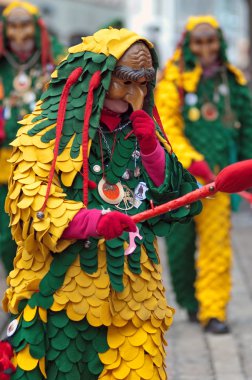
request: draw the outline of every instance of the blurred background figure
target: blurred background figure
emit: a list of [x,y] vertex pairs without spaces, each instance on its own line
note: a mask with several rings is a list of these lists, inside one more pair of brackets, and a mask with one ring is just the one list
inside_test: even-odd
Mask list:
[[[32,111],[36,102],[49,78],[56,62],[62,58],[65,53],[65,49],[55,38],[51,39],[48,34],[45,24],[40,16],[38,8],[31,4],[24,2],[15,1],[10,3],[2,12],[2,17],[0,41],[0,165],[1,169],[0,174],[0,257],[4,264],[6,271],[9,272],[12,268],[12,262],[15,254],[16,248],[15,244],[11,237],[9,226],[9,219],[4,211],[4,203],[7,192],[7,184],[9,176],[9,165],[7,161],[10,156],[11,148],[9,144],[15,138],[18,127],[17,123],[26,114]],[[28,168],[23,167],[23,183],[26,183],[26,171]]]
[[[202,183],[212,182],[221,169],[234,162],[252,157],[252,110],[251,97],[244,77],[240,70],[229,63],[226,54],[226,45],[222,31],[216,19],[211,16],[198,16],[189,18],[179,44],[171,60],[167,63],[163,77],[157,86],[156,103],[166,131],[169,136],[174,150],[182,164]],[[188,224],[174,226],[167,241],[169,261],[173,284],[178,303],[188,311],[189,320],[194,320],[198,317],[206,331],[219,334],[228,332],[226,309],[230,297],[232,252],[230,231],[231,225],[231,198],[229,194],[219,193],[212,199],[203,200],[203,212]],[[198,237],[198,257],[195,264],[196,241]]]

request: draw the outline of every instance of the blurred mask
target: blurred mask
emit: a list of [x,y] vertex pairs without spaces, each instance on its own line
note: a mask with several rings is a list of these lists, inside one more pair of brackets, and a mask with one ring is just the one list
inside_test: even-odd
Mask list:
[[6,27],[6,33],[8,41],[8,45],[13,52],[17,54],[25,54],[30,53],[34,49],[35,43],[35,26],[33,16],[27,12],[27,10],[20,8],[14,8],[10,13],[7,18]]
[[220,43],[217,29],[213,28],[210,24],[200,24],[194,28],[190,34],[190,51],[198,57],[199,61],[203,67],[207,67],[211,65],[217,61],[219,56],[220,47]]
[[130,105],[133,111],[142,109],[145,96],[147,95],[148,87],[148,82],[155,78],[155,71],[153,67],[151,54],[147,46],[141,42],[137,42],[130,47],[119,60],[112,76],[110,87],[105,99],[104,106],[113,111],[119,113],[123,113],[127,111]]

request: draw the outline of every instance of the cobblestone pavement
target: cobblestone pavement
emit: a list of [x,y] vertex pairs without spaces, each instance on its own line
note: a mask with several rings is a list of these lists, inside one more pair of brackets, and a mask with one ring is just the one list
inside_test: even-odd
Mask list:
[[167,291],[167,298],[170,305],[176,308],[173,325],[167,334],[168,345],[167,352],[167,370],[169,380],[252,380],[252,210],[247,210],[233,216],[233,246],[235,251],[233,266],[233,286],[232,297],[229,305],[228,316],[231,333],[223,336],[216,336],[202,332],[200,326],[194,323],[187,322],[187,318],[185,312],[177,307],[174,298],[169,281],[169,276],[165,270],[167,263],[164,253],[164,243],[160,240],[164,272],[164,280]]
[[[161,257],[164,269],[164,280],[167,291],[168,302],[177,309],[175,315],[173,324],[167,335],[168,344],[167,353],[167,364],[169,380],[252,380],[252,260],[252,210],[247,210],[233,216],[233,242],[235,253],[233,269],[233,292],[229,307],[229,321],[232,333],[224,336],[215,336],[203,333],[200,327],[196,324],[188,323],[185,312],[177,307],[174,298],[169,281],[169,278],[164,250],[164,242],[160,239]],[[7,321],[4,313],[0,309],[0,336],[4,336],[5,329]],[[0,265],[0,297],[3,293],[5,288],[5,280],[3,270]]]

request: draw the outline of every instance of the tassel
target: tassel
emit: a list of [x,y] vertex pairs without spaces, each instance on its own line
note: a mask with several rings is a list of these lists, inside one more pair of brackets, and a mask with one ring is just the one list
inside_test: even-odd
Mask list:
[[46,65],[49,63],[53,64],[53,60],[51,50],[51,44],[49,35],[45,24],[43,20],[44,19],[39,18],[38,20],[38,24],[40,28],[41,42],[41,63],[43,71],[44,73],[46,70]]
[[76,83],[78,79],[82,73],[82,67],[78,67],[72,72],[67,80],[62,92],[60,100],[56,126],[56,135],[54,151],[54,157],[52,163],[51,169],[50,170],[49,177],[45,199],[41,211],[38,212],[37,215],[39,219],[43,219],[47,201],[50,193],[50,190],[54,175],[57,157],[58,155],[60,140],[62,132],[66,110],[67,101],[71,86]]
[[90,81],[89,85],[87,98],[85,110],[84,115],[84,119],[82,139],[83,166],[83,201],[85,206],[87,207],[88,203],[88,185],[89,181],[88,176],[88,137],[89,121],[91,116],[94,96],[94,90],[99,86],[101,79],[101,73],[100,71],[96,71],[93,75]]

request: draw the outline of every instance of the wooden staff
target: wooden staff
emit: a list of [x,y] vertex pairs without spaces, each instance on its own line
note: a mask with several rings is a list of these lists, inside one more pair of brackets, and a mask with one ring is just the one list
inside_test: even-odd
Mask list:
[[190,204],[201,199],[211,196],[218,192],[233,193],[238,193],[243,191],[248,188],[252,187],[252,159],[250,160],[242,161],[228,166],[223,169],[216,177],[215,181],[185,195],[181,197],[168,202],[158,206],[152,208],[141,213],[135,215],[131,217],[136,224],[143,221],[154,217],[171,211]]

